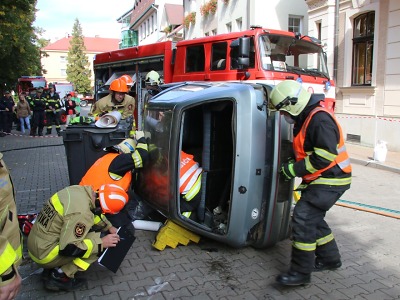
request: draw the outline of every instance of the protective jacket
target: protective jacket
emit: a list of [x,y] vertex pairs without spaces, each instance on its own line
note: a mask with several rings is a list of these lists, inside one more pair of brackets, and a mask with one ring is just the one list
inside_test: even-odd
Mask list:
[[132,172],[127,172],[122,176],[113,176],[113,173],[109,171],[110,165],[115,158],[120,154],[117,153],[108,153],[97,160],[89,169],[85,174],[81,181],[80,181],[79,185],[87,185],[92,186],[93,190],[98,190],[102,184],[115,184],[121,187],[127,192],[129,188],[131,183],[132,176]]
[[33,112],[44,112],[46,108],[46,98],[42,96],[42,97],[33,96],[31,97],[27,97],[27,100],[30,105]]
[[320,106],[316,106],[306,112],[304,119],[295,128],[295,137],[293,142],[293,146],[296,162],[293,166],[296,176],[304,178],[300,189],[308,186],[325,186],[343,188],[348,188],[351,183],[351,168],[350,159],[347,153],[341,128],[336,119],[328,109]]
[[[180,184],[179,188],[181,196],[181,209],[183,216],[190,217],[191,212],[197,204],[198,201],[194,201],[195,197],[199,195],[199,192],[201,188],[201,179],[202,169],[197,162],[194,161],[193,156],[182,151],[181,151],[180,174]],[[189,202],[189,204],[184,202]]]
[[14,188],[7,168],[2,158],[4,154],[0,153],[0,212],[0,286],[6,285],[9,281],[14,279],[18,267],[22,259],[22,246],[15,201]]
[[90,113],[91,116],[98,116],[102,113],[110,112],[115,110],[120,112],[123,120],[127,118],[134,115],[135,107],[135,99],[131,96],[126,94],[123,101],[120,103],[113,101],[112,92],[110,94],[100,99],[100,100],[93,104]]
[[46,265],[51,267],[51,262],[60,256],[72,258],[74,264],[85,270],[90,266],[84,259],[103,252],[102,241],[100,237],[100,231],[106,231],[113,225],[102,215],[96,215],[92,212],[95,208],[92,199],[94,196],[94,190],[89,186],[82,186],[74,185],[63,189],[52,196],[45,204],[39,214],[28,237],[28,249],[30,257],[37,263],[46,267]]
[[60,99],[59,95],[56,93],[55,92],[52,96],[49,92],[46,96],[47,101],[46,102],[46,111],[47,113],[60,112],[61,108]]

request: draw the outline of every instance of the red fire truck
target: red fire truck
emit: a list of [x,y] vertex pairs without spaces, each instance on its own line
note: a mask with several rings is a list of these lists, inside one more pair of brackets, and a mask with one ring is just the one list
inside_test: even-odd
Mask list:
[[42,76],[23,76],[19,78],[18,77],[17,88],[17,93],[25,92],[29,95],[33,89],[41,87],[43,88],[47,88],[47,80]]
[[[252,27],[250,30],[230,33],[182,41],[175,43],[169,41],[134,47],[103,53],[96,55],[94,62],[95,84],[95,94],[97,99],[104,93],[108,93],[108,87],[112,80],[124,74],[128,74],[142,80],[151,69],[161,74],[165,83],[188,81],[236,81],[262,83],[274,86],[282,80],[296,80],[302,83],[310,92],[324,94],[326,103],[333,109],[335,101],[334,81],[330,79],[326,62],[326,55],[319,41],[311,37],[284,31]],[[141,114],[144,106],[143,102],[145,91],[141,80],[136,80],[136,93],[138,117],[137,124],[141,124]]]

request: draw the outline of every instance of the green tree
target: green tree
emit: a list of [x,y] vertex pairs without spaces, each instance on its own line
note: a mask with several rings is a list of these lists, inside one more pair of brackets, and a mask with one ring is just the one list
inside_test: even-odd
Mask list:
[[82,29],[79,20],[75,19],[72,32],[72,38],[70,41],[70,45],[67,58],[67,80],[74,84],[75,88],[78,93],[89,93],[91,90],[91,83],[90,79],[91,75],[89,60],[86,54],[85,55],[86,49],[84,42],[84,38],[82,34]]
[[36,7],[37,0],[1,0],[0,7],[0,73],[0,90],[13,88],[18,78],[24,75],[42,75],[41,54],[39,39],[36,30],[32,25],[35,19]]

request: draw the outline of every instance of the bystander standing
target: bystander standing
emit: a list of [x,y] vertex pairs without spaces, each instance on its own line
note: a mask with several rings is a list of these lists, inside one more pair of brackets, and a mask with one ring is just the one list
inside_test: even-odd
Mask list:
[[20,122],[21,129],[21,133],[25,135],[25,125],[28,130],[29,133],[31,128],[30,123],[30,119],[31,111],[29,103],[26,100],[26,93],[22,91],[19,95],[19,101],[17,104],[17,117]]

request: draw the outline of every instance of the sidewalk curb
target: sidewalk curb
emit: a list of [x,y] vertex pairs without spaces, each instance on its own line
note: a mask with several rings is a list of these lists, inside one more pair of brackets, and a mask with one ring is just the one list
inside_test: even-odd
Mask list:
[[370,160],[367,161],[365,160],[353,158],[350,158],[351,162],[351,163],[358,164],[362,165],[379,169],[396,173],[400,174],[400,168],[393,167],[387,166],[379,162]]

